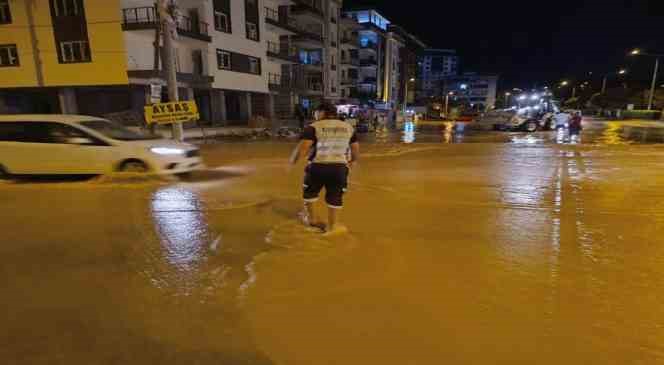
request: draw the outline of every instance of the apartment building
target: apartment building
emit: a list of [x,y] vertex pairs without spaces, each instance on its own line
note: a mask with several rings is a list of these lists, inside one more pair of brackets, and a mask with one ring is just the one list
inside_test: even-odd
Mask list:
[[424,42],[398,25],[390,24],[388,29],[393,33],[399,35],[404,42],[404,46],[400,48],[400,54],[401,66],[399,71],[402,76],[400,79],[400,89],[403,90],[398,101],[401,105],[412,105],[418,102],[417,96],[421,94],[422,80],[419,71],[419,58],[423,51],[428,47]]
[[[342,4],[340,0],[178,0],[172,2],[176,25],[175,53],[179,96],[181,100],[197,100],[202,120],[242,125],[253,116],[260,115],[270,119],[292,117],[296,103],[311,108],[324,99],[338,101],[341,95],[340,74],[339,14]],[[57,112],[99,115],[128,110],[140,112],[150,97],[150,84],[166,85],[162,62],[163,36],[159,31],[160,17],[153,0],[42,0],[26,1],[0,0],[0,112]],[[169,100],[164,86],[161,100]]]
[[494,108],[496,103],[497,91],[497,84],[499,77],[495,75],[485,75],[469,72],[456,76],[450,76],[445,81],[444,93],[453,92],[458,100],[464,102],[474,109],[479,110],[485,110]]
[[459,70],[459,59],[455,50],[445,49],[425,49],[422,54],[420,63],[421,67],[421,76],[422,80],[421,93],[420,97],[423,98],[440,96],[444,94],[445,84],[445,80],[458,74]]
[[0,113],[30,112],[35,113],[92,113],[91,105],[100,110],[110,110],[114,105],[129,108],[133,94],[129,91],[125,48],[121,24],[119,0],[36,0],[30,1],[0,0]]
[[363,27],[353,19],[343,15],[340,22],[341,34],[340,38],[341,48],[340,58],[341,70],[341,76],[340,80],[341,88],[341,102],[345,104],[360,104],[358,92],[360,69],[360,54],[359,56],[360,47],[359,32]]
[[402,82],[401,65],[401,49],[405,46],[404,39],[398,34],[389,30],[390,21],[375,10],[368,9],[346,11],[345,16],[360,24],[361,28],[358,32],[360,44],[359,56],[360,62],[359,72],[358,93],[361,99],[365,101],[375,101],[387,108],[397,108],[402,94],[400,86]]

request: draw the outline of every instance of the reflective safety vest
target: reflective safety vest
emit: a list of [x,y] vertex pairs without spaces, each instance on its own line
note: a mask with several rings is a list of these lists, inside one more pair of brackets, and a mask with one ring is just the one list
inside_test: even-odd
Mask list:
[[316,138],[314,155],[310,162],[321,164],[344,164],[348,163],[348,153],[351,141],[355,132],[353,127],[349,124],[339,120],[321,120],[310,125],[315,129]]

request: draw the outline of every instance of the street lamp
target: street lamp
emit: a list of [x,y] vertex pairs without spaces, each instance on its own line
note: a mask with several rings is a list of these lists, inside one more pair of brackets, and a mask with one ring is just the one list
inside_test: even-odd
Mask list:
[[450,92],[446,94],[445,101],[445,118],[448,118],[449,116],[449,97],[455,94],[453,93],[455,92]]
[[[409,90],[411,89],[407,83],[405,86],[405,96],[404,94],[405,99],[403,105],[404,110],[404,114],[407,110],[408,108],[408,102],[410,94]],[[415,78],[411,78],[408,80],[410,83],[414,83],[416,80]]]
[[[601,94],[605,94],[607,86],[608,78],[609,76],[613,74],[614,73],[609,73],[604,76],[602,84]],[[619,69],[621,70],[617,71],[617,75],[623,75],[627,74],[627,70],[625,69]]]
[[509,92],[505,92],[505,107],[508,108],[510,103],[509,104],[510,98],[511,95],[513,95]]
[[649,101],[648,106],[648,110],[652,110],[653,105],[654,101],[655,91],[657,80],[659,65],[659,58],[664,56],[660,54],[651,54],[642,52],[640,49],[634,49],[630,54],[633,56],[646,56],[655,58],[655,64],[652,83],[651,86]]

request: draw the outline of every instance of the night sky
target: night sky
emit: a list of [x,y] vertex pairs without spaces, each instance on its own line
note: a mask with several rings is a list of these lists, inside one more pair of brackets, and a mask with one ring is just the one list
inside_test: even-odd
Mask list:
[[457,49],[460,55],[462,71],[473,71],[501,74],[502,86],[528,88],[556,82],[562,78],[586,79],[588,73],[603,74],[623,66],[629,67],[632,79],[647,80],[652,70],[654,60],[627,58],[626,53],[635,46],[651,52],[664,54],[664,0],[505,0],[501,1],[485,0],[409,0],[405,1],[387,0],[345,0],[345,8],[374,7],[394,23],[402,25],[432,47]]

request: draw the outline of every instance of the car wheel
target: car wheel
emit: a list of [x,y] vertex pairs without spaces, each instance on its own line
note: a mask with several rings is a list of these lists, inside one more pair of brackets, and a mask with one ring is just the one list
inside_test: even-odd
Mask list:
[[130,173],[144,173],[148,172],[149,168],[148,167],[143,161],[137,160],[129,160],[122,163],[119,168],[119,172]]
[[5,169],[3,165],[0,165],[0,180],[6,180],[10,178],[10,175],[6,168]]
[[532,132],[530,133],[537,131],[538,127],[538,125],[537,123],[533,121],[530,121],[526,123],[525,128],[527,132]]

